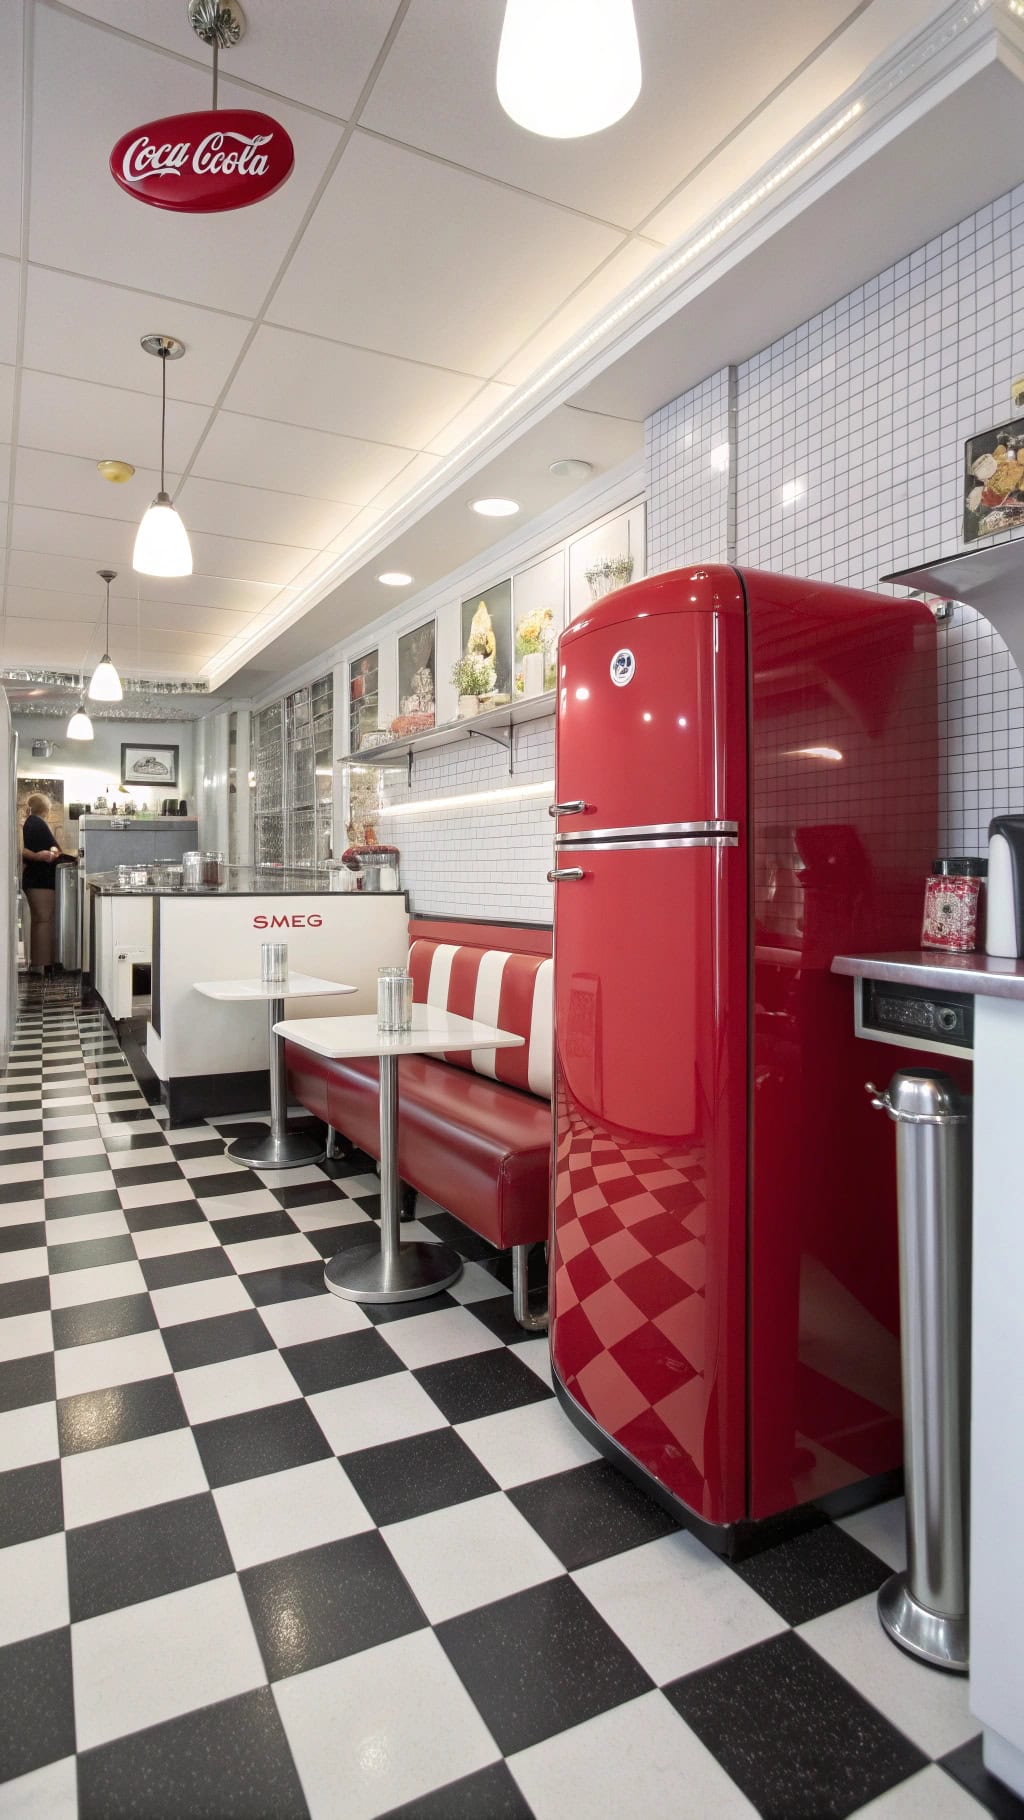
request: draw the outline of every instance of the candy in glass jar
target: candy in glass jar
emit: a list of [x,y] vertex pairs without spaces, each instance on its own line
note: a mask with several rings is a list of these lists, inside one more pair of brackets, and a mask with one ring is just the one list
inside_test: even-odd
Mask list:
[[926,884],[921,947],[953,952],[974,952],[978,945],[980,899],[987,868],[986,860],[978,857],[959,856],[936,860]]

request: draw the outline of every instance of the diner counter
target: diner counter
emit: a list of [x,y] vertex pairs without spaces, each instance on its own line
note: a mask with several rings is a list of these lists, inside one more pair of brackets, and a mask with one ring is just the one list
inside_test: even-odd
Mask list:
[[405,897],[402,891],[367,893],[355,892],[330,892],[329,876],[326,871],[283,870],[229,866],[225,868],[224,881],[216,885],[185,885],[179,880],[156,879],[146,884],[122,883],[116,871],[93,874],[88,877],[88,888],[103,896],[128,897],[180,896],[186,898],[329,893],[336,896]]

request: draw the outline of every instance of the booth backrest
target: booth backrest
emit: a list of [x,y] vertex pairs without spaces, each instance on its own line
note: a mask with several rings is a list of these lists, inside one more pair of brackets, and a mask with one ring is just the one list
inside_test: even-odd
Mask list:
[[415,1000],[524,1036],[522,1048],[446,1053],[446,1062],[551,1099],[552,1038],[552,959],[472,946],[417,940],[411,945],[409,965]]

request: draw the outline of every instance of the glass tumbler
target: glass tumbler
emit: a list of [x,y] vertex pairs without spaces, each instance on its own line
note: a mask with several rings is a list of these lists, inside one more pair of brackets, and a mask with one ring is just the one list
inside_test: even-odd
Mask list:
[[412,1028],[412,980],[405,967],[386,967],[378,969],[377,1025],[380,1031],[387,1033],[403,1032]]
[[261,982],[267,985],[278,985],[288,982],[288,947],[286,943],[262,943],[261,948]]

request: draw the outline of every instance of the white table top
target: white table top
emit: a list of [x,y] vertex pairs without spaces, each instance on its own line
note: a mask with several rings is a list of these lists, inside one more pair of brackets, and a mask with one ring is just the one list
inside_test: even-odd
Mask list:
[[412,1011],[413,1025],[410,1031],[389,1033],[378,1030],[376,1013],[282,1021],[273,1026],[276,1034],[331,1059],[499,1048],[522,1046],[525,1038],[427,1005],[415,1004]]
[[353,994],[357,987],[291,971],[285,981],[268,983],[252,978],[194,982],[194,989],[215,1000],[228,1001],[243,1001],[314,997]]

